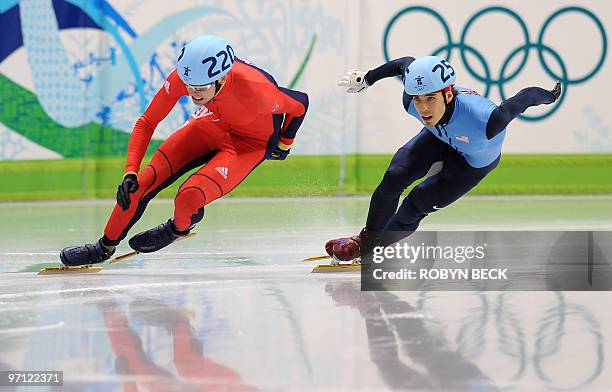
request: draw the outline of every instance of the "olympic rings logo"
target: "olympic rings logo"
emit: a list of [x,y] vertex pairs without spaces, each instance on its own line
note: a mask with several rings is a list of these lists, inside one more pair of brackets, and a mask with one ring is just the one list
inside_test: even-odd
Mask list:
[[[551,115],[561,106],[570,85],[585,83],[600,71],[605,61],[607,52],[607,38],[605,28],[595,14],[585,8],[573,6],[559,9],[547,18],[539,32],[537,41],[532,43],[527,25],[517,13],[505,7],[495,6],[485,8],[473,15],[468,21],[463,29],[459,42],[453,42],[448,24],[443,17],[431,8],[420,6],[411,6],[401,10],[394,15],[386,26],[383,39],[383,53],[386,61],[390,61],[388,46],[389,34],[401,17],[410,13],[424,13],[432,16],[442,25],[448,43],[434,50],[431,55],[439,55],[445,52],[445,58],[451,60],[452,49],[458,49],[463,63],[470,75],[479,81],[485,83],[484,96],[488,97],[493,86],[497,86],[502,100],[506,99],[504,84],[516,78],[526,65],[531,51],[536,49],[539,61],[545,72],[554,80],[560,80],[564,88],[564,92],[561,96],[557,105],[553,105],[549,111],[537,116],[520,115],[522,119],[529,121],[536,121],[544,119]],[[571,78],[563,60],[557,51],[544,43],[544,37],[547,30],[554,20],[560,16],[569,13],[575,13],[584,15],[590,19],[598,29],[602,39],[601,54],[597,63],[590,71],[583,75]],[[490,68],[483,55],[472,46],[466,43],[466,38],[471,27],[480,17],[491,13],[500,13],[508,15],[517,22],[521,29],[524,40],[524,44],[515,49],[506,57],[496,78],[492,76]],[[475,56],[484,69],[484,75],[478,74],[467,60],[466,51]],[[560,74],[553,71],[545,59],[544,53],[550,54],[561,70]],[[522,57],[517,68],[512,72],[508,72],[508,67],[514,58],[521,53]]]

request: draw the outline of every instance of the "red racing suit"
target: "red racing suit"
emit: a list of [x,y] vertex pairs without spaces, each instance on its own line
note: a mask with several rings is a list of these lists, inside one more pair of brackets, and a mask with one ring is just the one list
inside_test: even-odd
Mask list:
[[222,364],[203,354],[202,349],[202,343],[187,320],[173,319],[172,314],[163,313],[167,318],[172,337],[172,345],[174,366],[180,378],[175,377],[173,373],[157,364],[144,352],[142,340],[133,330],[130,326],[127,317],[117,309],[116,303],[103,307],[102,312],[111,348],[115,356],[115,371],[125,378],[123,385],[123,392],[135,392],[141,390],[156,392],[189,391],[232,391],[249,392],[255,390],[244,383],[239,373],[230,367]]
[[168,114],[181,97],[189,94],[175,69],[169,76],[144,113],[135,124],[128,147],[126,172],[138,172],[138,190],[130,195],[130,207],[124,211],[119,205],[115,206],[104,231],[104,244],[117,245],[142,215],[148,203],[155,195],[192,169],[204,165],[187,179],[180,187],[174,202],[174,224],[179,231],[187,230],[202,219],[205,205],[233,190],[276,146],[278,142],[290,147],[308,109],[308,96],[304,93],[279,87],[268,73],[240,59],[236,59],[224,85],[214,98],[203,106],[181,127],[162,143],[148,164],[140,171],[140,166],[155,128]]

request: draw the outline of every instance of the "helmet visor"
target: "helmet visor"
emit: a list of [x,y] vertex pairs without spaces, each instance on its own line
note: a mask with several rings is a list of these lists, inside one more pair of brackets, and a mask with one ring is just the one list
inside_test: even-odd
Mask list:
[[215,82],[203,85],[186,85],[187,88],[194,91],[199,92],[204,92],[209,90],[213,87],[215,83],[213,83]]

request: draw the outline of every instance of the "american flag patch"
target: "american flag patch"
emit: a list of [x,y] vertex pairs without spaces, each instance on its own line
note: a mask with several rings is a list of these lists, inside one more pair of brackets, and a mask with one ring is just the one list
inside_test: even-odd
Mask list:
[[467,136],[456,136],[455,138],[460,141],[465,143],[469,143],[469,137]]

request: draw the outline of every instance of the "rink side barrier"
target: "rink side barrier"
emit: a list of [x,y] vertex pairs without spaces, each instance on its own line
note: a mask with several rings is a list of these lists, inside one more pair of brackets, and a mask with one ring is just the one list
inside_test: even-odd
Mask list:
[[[343,186],[339,186],[340,156],[302,156],[292,155],[285,161],[266,161],[233,192],[231,196],[322,196],[342,194],[370,194],[380,181],[392,155],[351,155],[346,157],[346,178]],[[612,193],[612,154],[563,154],[545,155],[505,154],[500,165],[470,194],[601,194]],[[86,198],[113,198],[123,173],[124,158],[101,158],[97,159],[70,159],[35,161],[0,161],[0,201],[69,199]],[[174,197],[183,178],[161,193],[161,197]]]

